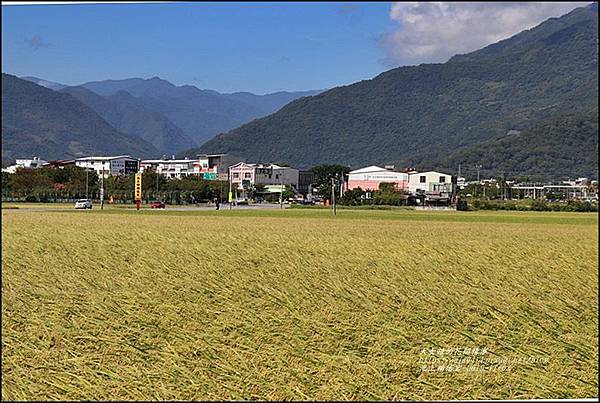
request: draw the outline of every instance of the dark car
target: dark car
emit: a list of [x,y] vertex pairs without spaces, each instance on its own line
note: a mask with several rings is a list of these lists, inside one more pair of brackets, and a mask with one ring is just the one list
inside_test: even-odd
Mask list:
[[157,201],[153,201],[155,202],[151,202],[150,207],[153,208],[165,208],[165,203],[163,202]]

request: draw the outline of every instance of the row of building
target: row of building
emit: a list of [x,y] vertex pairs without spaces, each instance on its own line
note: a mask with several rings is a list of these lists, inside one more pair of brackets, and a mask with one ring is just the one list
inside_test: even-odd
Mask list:
[[100,176],[111,176],[142,172],[146,169],[151,169],[170,179],[178,179],[190,175],[200,176],[208,180],[228,180],[228,167],[241,160],[223,153],[213,155],[202,155],[195,159],[175,159],[139,160],[128,155],[106,156],[93,156],[67,160],[60,160],[46,161],[36,157],[29,159],[17,159],[15,165],[2,169],[3,172],[14,173],[19,168],[36,168],[44,166],[62,166],[73,165],[95,171]]
[[[46,161],[36,157],[29,159],[17,159],[15,165],[2,169],[3,172],[14,173],[19,168],[37,168],[47,166],[59,167],[69,165],[73,165],[95,171],[99,176],[123,175],[151,170],[169,179],[179,179],[189,176],[196,176],[206,180],[230,181],[233,189],[239,195],[247,195],[248,191],[260,184],[266,193],[279,193],[284,185],[292,187],[296,192],[302,195],[311,194],[314,183],[314,174],[310,171],[296,169],[292,167],[275,164],[251,163],[244,162],[241,158],[228,154],[203,154],[194,159],[180,159],[170,158],[140,160],[127,155],[86,157],[69,160]],[[341,193],[358,188],[368,192],[378,190],[382,182],[393,184],[395,188],[411,195],[421,197],[427,202],[449,202],[456,190],[464,188],[467,184],[462,177],[454,178],[449,174],[433,171],[420,172],[413,170],[398,171],[392,166],[370,166],[352,171],[342,180]],[[534,198],[546,197],[553,193],[559,194],[566,198],[590,198],[587,179],[581,178],[575,181],[558,184],[519,184],[512,182],[506,183],[511,190],[511,196]],[[494,179],[484,179],[479,183],[490,185]]]
[[[235,156],[227,154],[203,154],[194,159],[180,159],[170,158],[139,160],[128,155],[108,156],[93,156],[67,160],[44,161],[36,157],[32,159],[18,159],[15,165],[2,170],[13,174],[17,168],[33,168],[45,166],[57,166],[74,165],[94,171],[100,176],[109,176],[135,173],[151,170],[169,179],[179,179],[189,176],[196,176],[208,180],[230,181],[237,193],[244,194],[247,190],[259,185],[271,192],[280,192],[283,186],[290,186],[298,193],[303,195],[310,194],[314,179],[313,172],[276,164],[248,163]],[[351,171],[342,181],[341,192],[358,188],[368,191],[378,190],[381,182],[392,183],[396,189],[415,195],[419,194],[425,196],[427,200],[450,200],[453,189],[451,175],[438,172],[397,171],[390,167],[371,166]]]

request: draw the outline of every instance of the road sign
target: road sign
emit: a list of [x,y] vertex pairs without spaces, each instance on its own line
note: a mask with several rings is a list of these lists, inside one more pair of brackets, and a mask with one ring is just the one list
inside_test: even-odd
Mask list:
[[135,200],[137,201],[141,200],[142,184],[142,174],[140,173],[136,173],[135,176]]
[[214,172],[207,172],[203,173],[203,179],[206,180],[216,180],[217,176],[218,175]]

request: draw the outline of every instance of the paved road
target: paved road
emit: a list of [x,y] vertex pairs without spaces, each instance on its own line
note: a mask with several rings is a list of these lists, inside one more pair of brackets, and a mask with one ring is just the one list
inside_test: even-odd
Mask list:
[[[171,206],[167,205],[166,209],[158,209],[156,210],[171,211],[195,211],[212,210],[216,210],[216,206]],[[281,209],[280,205],[276,204],[264,203],[265,204],[242,205],[236,206],[232,206],[232,210],[244,210],[267,209]],[[221,205],[219,210],[229,210],[229,205]],[[287,208],[291,205],[285,205],[284,203],[283,207]]]
[[[215,206],[188,206],[167,205],[166,209],[151,209],[147,206],[142,207],[143,210],[161,211],[212,211],[216,210]],[[21,206],[17,209],[4,208],[4,211],[38,212],[51,211],[69,211],[75,209],[67,207],[63,204],[63,205],[55,207],[48,205],[45,207],[25,206]],[[277,209],[277,210],[281,209],[279,204],[265,203],[261,204],[232,206],[232,210],[236,210]],[[133,205],[125,207],[121,206],[116,208],[105,204],[105,209],[110,210],[135,210],[135,206]],[[229,210],[229,205],[221,205],[219,210]],[[99,205],[95,204],[92,211],[100,210]],[[283,204],[283,208],[289,208],[290,205]],[[84,212],[90,210],[78,210]]]

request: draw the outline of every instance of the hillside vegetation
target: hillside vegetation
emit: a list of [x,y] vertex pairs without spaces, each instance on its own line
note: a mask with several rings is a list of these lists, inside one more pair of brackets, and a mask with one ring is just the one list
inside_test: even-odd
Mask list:
[[[73,96],[94,110],[116,129],[124,133],[137,136],[149,142],[157,148],[160,153],[170,155],[197,145],[183,131],[163,115],[158,112],[147,109],[139,99],[124,91],[120,91],[109,96],[101,96],[81,86],[63,88],[62,91]],[[155,159],[161,155],[154,155]]]
[[541,179],[552,178],[559,180],[574,179],[574,175],[597,178],[598,174],[598,108],[585,112],[575,112],[560,116],[547,122],[540,123],[521,132],[515,132],[456,151],[438,161],[439,166],[452,172],[462,163],[463,173],[473,173],[477,164],[483,165],[480,172],[484,175],[497,175],[509,177],[524,176]]
[[68,94],[57,92],[11,75],[2,74],[2,161],[11,161],[15,158],[29,158],[33,156],[39,156],[45,159],[57,159],[81,157],[92,154],[130,154],[134,156],[145,157],[156,156],[159,152],[153,145],[138,137],[125,134],[117,131],[89,107]]

